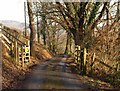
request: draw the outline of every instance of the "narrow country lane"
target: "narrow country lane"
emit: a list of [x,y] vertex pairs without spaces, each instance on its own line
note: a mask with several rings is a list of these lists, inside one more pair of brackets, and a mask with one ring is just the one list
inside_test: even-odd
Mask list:
[[80,84],[80,80],[78,79],[76,74],[74,74],[71,72],[71,68],[68,66],[70,65],[65,62],[66,60],[66,59],[64,56],[63,58],[59,58],[59,60],[55,58],[56,59],[51,60],[41,64],[34,68],[34,69],[31,74],[32,75],[27,76],[26,80],[24,81],[23,86],[22,88],[27,89],[79,89],[83,90],[81,89],[86,88]]

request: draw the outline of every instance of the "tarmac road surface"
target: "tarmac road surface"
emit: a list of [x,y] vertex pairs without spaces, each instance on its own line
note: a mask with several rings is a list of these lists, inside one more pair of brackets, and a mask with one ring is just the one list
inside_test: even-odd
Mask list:
[[66,56],[65,56],[61,58],[59,58],[59,60],[55,58],[54,60],[50,60],[41,64],[34,68],[30,75],[28,76],[27,77],[23,84],[23,87],[21,88],[26,89],[79,89],[79,91],[83,90],[85,91],[84,87],[85,88],[81,83],[80,85],[80,81],[77,76],[77,75],[72,73],[71,68],[70,68],[68,63],[64,62],[66,61]]

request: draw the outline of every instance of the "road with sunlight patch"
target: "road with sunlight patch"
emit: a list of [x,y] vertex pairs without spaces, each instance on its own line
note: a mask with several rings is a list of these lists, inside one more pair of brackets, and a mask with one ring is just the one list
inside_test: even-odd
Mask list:
[[81,90],[86,87],[82,84],[80,84],[80,80],[78,78],[76,74],[74,74],[71,70],[71,66],[70,68],[69,63],[66,63],[66,61],[67,57],[60,58],[59,56],[59,58],[55,58],[52,60],[50,60],[41,64],[34,68],[34,70],[33,70],[31,75],[27,76],[27,79],[24,81],[23,86],[22,88],[29,89],[81,89]]
[[33,68],[29,75],[28,74],[22,83],[22,86],[20,86],[20,89],[53,89],[53,91],[57,91],[57,89],[63,89],[61,90],[66,91],[66,89],[69,89],[71,91],[75,90],[80,91],[93,91],[104,90],[108,91],[110,90],[114,91],[114,90],[110,84],[87,76],[82,76],[76,73],[72,66],[70,65],[73,65],[73,61],[72,61],[71,57],[63,55],[59,55],[55,57],[34,67]]

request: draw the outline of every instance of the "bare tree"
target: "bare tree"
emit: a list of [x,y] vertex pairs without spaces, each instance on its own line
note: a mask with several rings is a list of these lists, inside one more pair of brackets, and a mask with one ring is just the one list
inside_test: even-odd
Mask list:
[[35,27],[33,14],[32,9],[32,2],[31,2],[28,0],[27,1],[28,13],[29,17],[29,21],[30,33],[30,46],[31,54],[30,52],[31,56],[34,56],[34,46],[36,35]]

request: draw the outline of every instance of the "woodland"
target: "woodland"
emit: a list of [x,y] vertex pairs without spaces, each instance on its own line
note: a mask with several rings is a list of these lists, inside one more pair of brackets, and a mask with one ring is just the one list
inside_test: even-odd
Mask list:
[[[72,57],[73,57],[76,62],[76,64],[74,68],[77,74],[94,78],[109,83],[115,88],[120,88],[120,3],[119,1],[115,2],[114,1],[108,2],[41,2],[41,0],[39,0],[36,2],[31,2],[28,0],[26,1],[28,2],[24,2],[25,20],[25,29],[21,34],[21,35],[26,37],[26,38],[30,39],[30,55],[36,59],[36,58],[41,60],[45,59],[40,56],[42,52],[40,51],[45,48],[52,55],[62,55],[60,54],[68,55]],[[79,55],[77,54],[80,59],[76,61],[75,56],[76,46],[80,46]],[[29,20],[29,26],[27,23],[28,18]],[[47,53],[43,55],[46,57]]]
[[[39,1],[37,2],[27,2],[29,19],[31,32],[30,34],[31,42],[31,55],[34,55],[34,51],[32,47],[34,44],[34,40],[38,41],[38,43],[42,43],[47,48],[55,55],[58,54],[68,54],[72,56],[74,56],[75,51],[75,47],[76,45],[80,46],[80,51],[84,50],[85,47],[87,51],[86,55],[81,53],[80,55],[80,59],[81,59],[77,66],[78,70],[78,74],[80,70],[82,74],[98,78],[109,82],[114,85],[118,86],[120,82],[120,29],[120,2],[62,2],[48,3]],[[86,61],[86,65],[79,65],[80,61],[81,62],[85,60]],[[27,35],[27,33],[25,30],[25,35]],[[86,56],[86,60],[84,57],[82,56]]]

